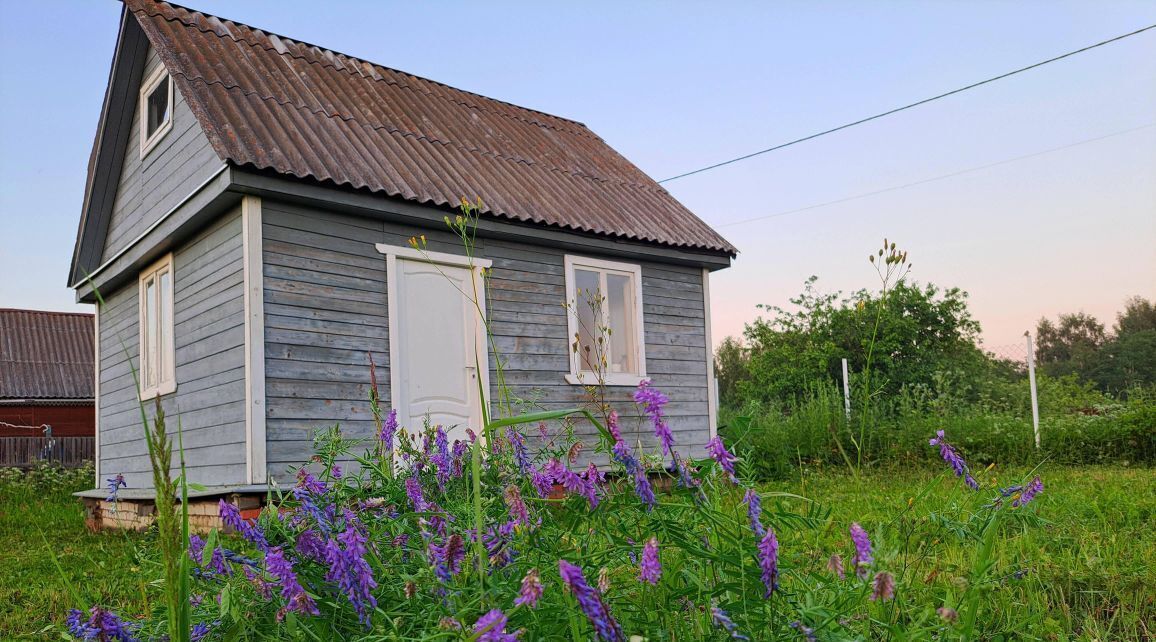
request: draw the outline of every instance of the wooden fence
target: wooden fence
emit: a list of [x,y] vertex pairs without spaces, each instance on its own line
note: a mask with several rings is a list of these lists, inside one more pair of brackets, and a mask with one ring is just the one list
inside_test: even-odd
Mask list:
[[31,467],[43,462],[71,468],[81,466],[83,462],[94,460],[95,441],[93,436],[65,436],[63,437],[0,437],[0,467]]

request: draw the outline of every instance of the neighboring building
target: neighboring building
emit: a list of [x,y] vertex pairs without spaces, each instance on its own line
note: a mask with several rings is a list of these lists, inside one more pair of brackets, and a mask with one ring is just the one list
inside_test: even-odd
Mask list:
[[[98,311],[98,479],[123,473],[131,489],[151,485],[137,399],[159,395],[170,418],[179,414],[190,480],[223,491],[253,490],[308,460],[315,430],[340,424],[347,435],[369,437],[374,429],[367,399],[370,354],[377,366],[382,395],[411,427],[428,414],[436,424],[478,425],[477,376],[494,392],[497,358],[514,393],[548,409],[575,406],[583,397],[581,382],[594,380],[570,349],[579,322],[562,307],[581,288],[595,288],[608,297],[610,399],[621,411],[635,412],[629,398],[644,377],[670,395],[669,420],[682,453],[697,457],[716,428],[709,317],[709,271],[728,267],[736,249],[581,123],[469,93],[338,53],[163,2],[127,0],[93,152],[70,280],[81,302],[105,301]],[[444,222],[463,197],[483,199],[473,268]],[[498,354],[485,347],[470,301],[459,294],[479,285]],[[626,421],[631,439],[654,443],[648,426]],[[425,235],[429,253],[414,251],[407,240]],[[490,360],[478,373],[474,349]]]
[[[86,458],[91,459],[94,430],[94,379],[93,314],[66,313],[11,309],[0,309],[0,465],[32,465],[41,457],[74,466]],[[44,441],[30,438],[53,438]]]

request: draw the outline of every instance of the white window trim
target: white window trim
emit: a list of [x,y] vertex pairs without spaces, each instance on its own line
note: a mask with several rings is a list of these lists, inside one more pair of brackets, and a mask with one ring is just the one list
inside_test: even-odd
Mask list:
[[[172,259],[174,255],[170,253],[151,265],[140,273],[138,280],[138,317],[140,397],[144,401],[160,395],[167,395],[176,391],[175,366],[174,302],[176,297],[176,282]],[[168,302],[169,337],[171,341],[169,345],[160,345],[158,349],[168,351],[163,372],[159,373],[158,382],[154,387],[146,384],[145,357],[147,351],[145,327],[146,321],[146,308],[145,283],[150,277],[167,268],[168,269],[172,291]]]
[[[646,372],[645,337],[643,312],[641,267],[637,264],[619,262],[573,255],[564,255],[566,299],[568,306],[578,306],[574,269],[584,267],[630,274],[633,282],[632,292],[634,296],[636,360],[640,372],[634,373],[604,373],[604,383],[608,386],[628,386],[635,387],[648,378]],[[567,349],[569,354],[570,372],[565,375],[566,382],[572,385],[598,385],[598,376],[595,372],[582,370],[580,355],[572,349],[572,342],[579,329],[576,310],[572,308],[567,315],[568,338]]]
[[[140,158],[144,158],[172,128],[175,111],[174,96],[174,84],[165,67],[161,66],[143,83],[139,93],[138,107],[140,150]],[[148,97],[153,91],[166,77],[170,80],[167,84],[168,98],[168,117],[150,137],[147,132],[148,122]]]

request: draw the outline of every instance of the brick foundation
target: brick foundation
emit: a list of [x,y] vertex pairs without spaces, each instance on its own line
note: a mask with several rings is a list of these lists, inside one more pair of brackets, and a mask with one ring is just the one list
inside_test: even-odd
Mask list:
[[[103,499],[82,497],[85,513],[85,524],[90,531],[113,530],[143,531],[148,529],[155,520],[156,507],[153,499],[122,499],[116,502],[109,502]],[[220,496],[189,498],[189,531],[203,534],[215,529],[225,532],[232,532],[221,522],[218,502],[222,499],[238,507],[243,519],[256,519],[264,501],[264,495],[231,494]]]

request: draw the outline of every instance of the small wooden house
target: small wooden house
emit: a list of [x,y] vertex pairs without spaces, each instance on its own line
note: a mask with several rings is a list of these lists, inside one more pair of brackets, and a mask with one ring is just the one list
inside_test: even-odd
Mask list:
[[93,315],[16,309],[0,309],[0,466],[31,466],[42,462],[77,467],[92,457],[94,426],[94,350]]
[[[170,418],[179,415],[191,481],[221,489],[256,489],[308,460],[315,431],[339,424],[347,435],[368,437],[374,433],[367,394],[373,357],[382,398],[398,411],[403,425],[419,426],[424,418],[459,429],[479,423],[478,376],[492,391],[499,358],[512,393],[542,409],[578,404],[592,377],[570,347],[582,325],[562,305],[593,289],[606,297],[602,321],[613,331],[605,372],[613,404],[630,414],[632,391],[646,377],[671,397],[668,412],[677,442],[686,455],[698,456],[715,429],[708,286],[710,271],[728,267],[736,249],[581,123],[460,90],[322,48],[164,2],[127,0],[93,151],[69,283],[83,303],[104,299],[97,312],[98,480],[123,473],[130,489],[151,485],[137,399],[159,396]],[[463,197],[482,199],[474,261],[445,226]],[[469,293],[477,285],[497,351],[483,342]],[[654,441],[651,431],[627,422],[645,444]],[[408,239],[425,236],[426,250],[414,250]]]

